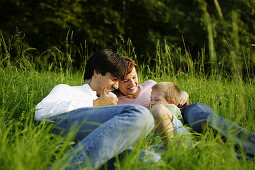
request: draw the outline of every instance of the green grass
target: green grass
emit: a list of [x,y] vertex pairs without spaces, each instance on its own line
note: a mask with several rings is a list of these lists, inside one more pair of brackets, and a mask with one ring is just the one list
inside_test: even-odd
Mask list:
[[[0,82],[1,86],[0,91],[0,169],[8,170],[37,169],[45,169],[56,160],[60,159],[63,155],[72,145],[71,137],[62,138],[51,133],[51,123],[34,121],[34,115],[35,107],[51,90],[55,85],[63,83],[71,85],[82,85],[83,71],[73,72],[61,67],[60,63],[49,63],[39,70],[34,60],[34,62],[24,55],[19,60],[11,61],[9,54],[1,50],[0,61]],[[255,127],[254,123],[255,115],[255,106],[254,102],[255,94],[255,80],[250,78],[244,81],[222,73],[219,70],[217,74],[207,75],[204,70],[203,60],[198,61],[192,61],[187,54],[181,54],[173,56],[171,52],[164,51],[159,50],[156,60],[158,65],[153,70],[151,66],[144,65],[140,68],[139,75],[140,83],[150,79],[157,81],[172,81],[178,84],[181,89],[187,91],[190,96],[190,103],[200,102],[207,104],[212,107],[217,114],[230,120],[255,133]],[[173,141],[158,163],[145,163],[139,160],[138,152],[133,152],[121,161],[117,161],[116,165],[117,169],[225,169],[254,169],[255,165],[254,161],[248,161],[245,159],[237,159],[235,155],[233,144],[229,142],[222,143],[219,135],[214,136],[210,130],[195,139],[195,144],[192,148],[185,145],[180,147],[177,140]],[[153,143],[153,137],[148,137],[135,146],[139,149],[148,149],[148,145]],[[180,68],[177,70],[173,68],[173,62],[176,58],[180,58]],[[182,63],[185,58],[187,59],[188,69],[184,71]],[[52,53],[53,57],[60,57],[63,53],[58,51],[57,55]]]

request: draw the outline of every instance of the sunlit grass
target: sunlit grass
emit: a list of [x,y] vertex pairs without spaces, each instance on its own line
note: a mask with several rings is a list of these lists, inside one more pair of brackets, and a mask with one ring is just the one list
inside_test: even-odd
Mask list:
[[[7,49],[0,52],[0,82],[1,86],[0,91],[0,169],[10,170],[17,169],[45,169],[54,162],[62,157],[63,155],[72,145],[71,137],[63,138],[50,133],[52,124],[47,122],[36,122],[34,119],[35,106],[58,84],[81,85],[83,81],[83,70],[74,72],[60,63],[67,61],[58,58],[65,55],[60,51],[48,52],[49,57],[55,57],[59,60],[53,60],[54,63],[48,63],[43,67],[37,67],[38,63],[30,61],[27,56],[20,58],[19,62],[11,60],[11,56],[8,52],[9,47],[1,40],[1,45],[2,49]],[[149,79],[152,79],[158,82],[163,81],[173,81],[183,90],[187,91],[190,96],[190,103],[200,102],[207,104],[212,107],[215,113],[232,121],[255,133],[255,127],[254,123],[255,115],[255,107],[254,103],[255,93],[255,80],[248,77],[244,82],[240,79],[236,79],[219,71],[218,73],[209,75],[205,73],[203,57],[197,61],[193,61],[187,53],[182,54],[181,52],[165,45],[164,51],[159,49],[157,56],[152,63],[155,66],[143,65],[139,70],[139,78],[140,84]],[[120,160],[116,162],[117,169],[254,169],[255,163],[244,159],[237,159],[234,150],[233,144],[229,142],[223,143],[219,135],[214,136],[210,130],[207,133],[196,138],[194,146],[190,147],[184,145],[180,146],[177,140],[173,140],[168,151],[163,152],[162,159],[157,163],[147,163],[140,161],[136,151],[132,152],[124,160]],[[148,137],[136,146],[138,150],[143,149],[148,149],[149,145],[153,144],[153,137]],[[175,60],[179,65],[179,70],[173,67]]]

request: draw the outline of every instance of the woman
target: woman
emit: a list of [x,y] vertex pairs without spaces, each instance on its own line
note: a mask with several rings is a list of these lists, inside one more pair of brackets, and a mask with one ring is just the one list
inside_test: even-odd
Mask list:
[[[124,56],[121,56],[125,59],[127,67],[127,74],[124,80],[123,81],[119,81],[119,89],[120,90],[115,93],[119,99],[118,104],[118,105],[123,104],[138,104],[143,106],[149,109],[150,103],[151,87],[156,84],[156,82],[152,80],[147,81],[142,84],[138,85],[137,65],[134,60],[128,57]],[[182,106],[188,105],[188,100],[189,96],[187,92],[183,91],[181,91],[180,96],[180,103],[179,107],[184,107]]]
[[[220,133],[228,139],[236,144],[240,147],[249,155],[253,157],[255,156],[255,134],[243,128],[228,120],[216,115],[212,109],[207,105],[200,103],[196,103],[188,105],[188,95],[184,90],[180,94],[180,105],[181,111],[184,121],[184,123],[189,125],[194,131],[201,133],[203,132],[203,127],[207,125]],[[134,60],[133,60],[128,57],[122,56],[125,59],[127,67],[127,73],[125,78],[123,81],[119,81],[119,92],[115,92],[119,100],[117,104],[138,104],[149,108],[151,88],[156,82],[152,80],[149,80],[142,84],[138,85],[137,65]]]

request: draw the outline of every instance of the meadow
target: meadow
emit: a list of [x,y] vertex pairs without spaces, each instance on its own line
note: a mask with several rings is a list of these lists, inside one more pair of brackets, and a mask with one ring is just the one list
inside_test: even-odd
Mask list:
[[[52,51],[48,51],[47,54],[50,59],[43,63],[35,59],[46,54],[42,54],[29,58],[28,52],[34,50],[17,48],[18,58],[12,59],[11,51],[12,47],[7,45],[6,41],[1,38],[0,66],[0,169],[7,170],[47,169],[47,167],[63,156],[66,151],[71,148],[73,143],[70,135],[64,138],[51,133],[52,124],[47,122],[36,122],[34,118],[35,106],[50,92],[52,88],[58,84],[81,85],[83,82],[83,72],[85,63],[84,62],[79,70],[73,70],[69,63],[71,57],[67,51],[63,52],[59,50]],[[250,131],[255,133],[255,106],[254,102],[255,96],[255,80],[247,75],[244,80],[238,73],[228,74],[221,72],[221,68],[214,69],[209,75],[206,71],[203,58],[197,61],[193,61],[187,53],[175,53],[165,47],[164,49],[159,49],[157,55],[151,59],[151,65],[140,63],[139,74],[140,83],[152,79],[158,82],[163,81],[173,81],[183,90],[187,91],[190,96],[190,103],[198,102],[207,104],[212,107],[216,114],[228,119]],[[210,129],[202,135],[197,134],[194,146],[190,147],[185,145],[180,146],[174,139],[169,147],[169,149],[162,154],[162,158],[158,163],[148,162],[144,162],[139,160],[138,152],[133,152],[124,159],[116,162],[116,169],[218,169],[254,169],[255,165],[254,158],[250,160],[246,160],[243,151],[239,150],[243,157],[237,159],[234,144],[229,141],[223,141],[219,134],[214,135]],[[158,140],[151,135],[140,141],[135,145],[138,150],[143,149],[149,149],[149,146]],[[175,58],[179,60],[179,69],[173,68]],[[130,50],[118,48],[123,53],[131,54]],[[59,163],[57,166],[53,166],[52,169],[58,169]],[[64,168],[67,165],[64,163],[60,165]],[[187,66],[185,70],[183,67],[183,63]]]

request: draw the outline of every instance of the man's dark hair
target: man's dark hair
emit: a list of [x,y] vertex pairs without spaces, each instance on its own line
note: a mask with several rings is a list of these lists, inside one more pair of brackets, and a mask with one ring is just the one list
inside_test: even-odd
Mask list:
[[108,72],[119,79],[123,80],[125,78],[126,72],[126,67],[124,59],[120,57],[117,53],[112,52],[111,50],[105,49],[106,50],[101,50],[94,54],[87,60],[85,69],[84,80],[87,80],[92,78],[94,71],[94,70],[98,73],[102,74],[103,76]]

